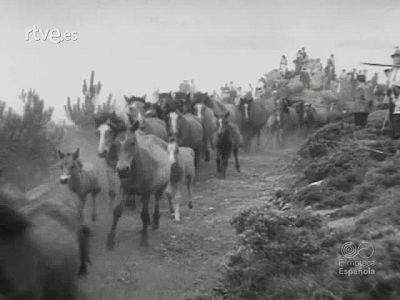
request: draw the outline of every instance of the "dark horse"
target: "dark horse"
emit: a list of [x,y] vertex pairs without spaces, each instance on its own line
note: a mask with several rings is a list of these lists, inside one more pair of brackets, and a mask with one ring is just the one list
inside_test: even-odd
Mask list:
[[[142,204],[141,218],[143,226],[142,231],[142,241],[146,242],[148,238],[147,227],[150,223],[150,218],[148,210],[150,195],[155,193],[155,205],[152,228],[156,230],[159,226],[160,211],[159,213],[159,202],[166,187],[170,179],[170,169],[167,143],[154,135],[146,135],[138,129],[138,123],[136,123],[126,131],[125,137],[120,143],[117,166],[116,167],[120,180],[123,192],[126,194],[135,194],[141,196]],[[108,235],[107,246],[110,249],[115,246],[115,233],[117,225],[123,211],[122,201],[115,206],[113,213],[113,220],[111,229]]]
[[241,138],[239,129],[234,123],[229,121],[229,111],[222,116],[216,115],[218,127],[217,132],[215,136],[215,143],[217,152],[216,155],[216,160],[217,170],[224,180],[226,177],[226,172],[228,165],[228,163],[232,153],[233,152],[235,160],[235,166],[237,171],[240,172],[240,164],[238,158],[238,153],[239,147],[241,143]]
[[241,113],[242,117],[242,123],[241,130],[244,137],[244,143],[246,151],[249,151],[252,138],[255,136],[257,137],[257,146],[259,149],[260,143],[260,138],[261,130],[265,125],[267,121],[267,111],[262,100],[255,100],[251,97],[245,97],[240,99],[238,108]]
[[23,299],[46,300],[54,299],[73,300],[77,298],[77,274],[86,275],[86,266],[89,261],[88,240],[90,232],[88,228],[79,223],[79,202],[71,194],[61,202],[54,199],[44,201],[37,200],[24,206],[19,210],[9,205],[10,200],[1,195],[0,200],[0,299]]

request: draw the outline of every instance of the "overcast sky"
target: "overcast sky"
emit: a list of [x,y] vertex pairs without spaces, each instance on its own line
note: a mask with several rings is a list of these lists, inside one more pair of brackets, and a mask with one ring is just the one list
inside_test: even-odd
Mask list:
[[[232,80],[238,84],[245,85],[256,82],[259,76],[279,66],[280,55],[285,54],[292,62],[298,49],[304,46],[311,57],[319,57],[325,62],[330,53],[335,53],[338,69],[358,67],[361,61],[388,63],[394,46],[400,45],[400,37],[398,31],[400,27],[400,0],[361,1],[347,0],[284,1],[196,0],[101,1],[97,0],[76,1],[24,0],[0,0],[0,99],[15,107],[20,107],[18,97],[21,89],[35,88],[48,105],[55,107],[56,117],[63,117],[63,106],[68,95],[74,99],[81,94],[82,80],[89,77],[91,69],[96,71],[96,79],[104,83],[100,101],[104,100],[111,91],[119,99],[125,94],[150,94],[157,88],[168,91],[175,90],[182,79],[195,79],[198,88],[207,91],[217,89],[226,82]],[[25,40],[25,31],[34,25],[43,30],[55,28],[63,32],[77,32],[77,40],[60,42]]]

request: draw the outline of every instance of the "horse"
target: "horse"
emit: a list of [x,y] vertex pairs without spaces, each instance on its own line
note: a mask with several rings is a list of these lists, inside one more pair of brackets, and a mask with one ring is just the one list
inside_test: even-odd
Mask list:
[[240,165],[238,157],[238,151],[241,144],[241,138],[240,131],[237,125],[229,120],[229,116],[230,112],[227,112],[223,115],[216,115],[218,127],[216,134],[214,136],[216,148],[216,158],[217,172],[221,175],[222,179],[226,179],[226,172],[228,165],[228,163],[233,151],[235,161],[235,165],[237,172],[240,172]]
[[96,206],[96,198],[101,190],[98,176],[99,176],[98,172],[92,164],[83,164],[79,158],[79,148],[73,153],[67,153],[65,154],[59,150],[58,151],[62,173],[60,177],[60,182],[63,184],[68,184],[69,190],[76,194],[81,202],[81,216],[83,220],[83,209],[86,202],[87,195],[90,194],[92,198],[92,221],[96,221],[97,217]]
[[167,141],[167,135],[166,126],[165,122],[159,119],[160,118],[148,117],[146,115],[146,110],[147,106],[145,100],[145,96],[141,97],[137,97],[133,96],[129,98],[124,96],[126,101],[129,108],[129,120],[131,125],[135,122],[139,122],[139,128],[147,134],[153,134],[159,137],[165,141]]
[[294,107],[289,107],[287,99],[282,98],[278,98],[274,100],[275,105],[275,109],[267,119],[267,133],[273,137],[275,136],[275,140],[277,145],[281,148],[283,148],[285,143],[285,134],[290,130],[297,130],[299,126],[299,117]]
[[209,97],[203,97],[202,101],[204,105],[205,105],[213,110],[214,114],[218,115],[222,115],[226,113],[227,111],[227,109],[224,104],[217,100],[212,97],[208,96]]
[[242,123],[241,130],[244,137],[244,142],[246,151],[249,151],[252,138],[255,136],[257,137],[257,147],[261,146],[260,145],[260,136],[262,128],[264,127],[267,121],[267,111],[262,101],[263,100],[255,100],[251,97],[240,98],[240,100],[238,107],[242,117],[243,122]]
[[[116,168],[124,194],[134,194],[142,196],[142,209],[141,214],[142,226],[142,241],[145,245],[148,239],[147,227],[150,223],[150,218],[148,210],[150,195],[155,193],[155,204],[152,227],[156,230],[159,226],[159,220],[160,216],[159,207],[159,202],[166,187],[170,179],[170,167],[168,155],[167,144],[162,140],[154,135],[146,135],[139,130],[138,123],[134,123],[126,132],[125,137],[122,141],[115,141],[120,143]],[[112,249],[115,245],[115,234],[117,225],[123,211],[122,199],[115,207],[113,211],[113,220],[111,228],[107,238],[107,248]]]
[[175,137],[180,147],[188,147],[192,148],[195,154],[195,164],[196,170],[198,170],[200,159],[201,150],[203,149],[203,127],[200,120],[195,116],[190,113],[184,114],[178,110],[169,113],[169,117],[168,128],[169,135]]
[[243,124],[243,120],[242,115],[238,108],[235,104],[228,103],[224,103],[224,105],[226,109],[225,114],[228,112],[230,113],[226,115],[229,117],[229,121],[235,124],[240,128],[241,128]]
[[[126,131],[128,127],[129,122],[130,121],[123,117],[127,114],[117,115],[116,112],[104,112],[95,116],[96,133],[99,141],[97,152],[98,156],[104,159],[107,178],[109,189],[109,206],[112,207],[116,197],[120,190],[120,182],[115,170],[118,159],[117,155],[118,149],[117,150],[118,144],[114,143],[118,135]],[[134,209],[135,203],[134,199],[128,203],[131,203]]]
[[213,136],[216,131],[217,127],[216,119],[212,109],[206,106],[201,102],[195,104],[194,108],[195,110],[195,114],[201,121],[203,128],[203,144],[205,159],[205,161],[209,161],[210,157],[210,147],[214,150]]
[[193,208],[192,199],[192,192],[193,184],[195,173],[194,156],[194,152],[191,148],[185,147],[179,147],[175,139],[171,139],[168,144],[168,150],[170,166],[171,170],[171,174],[168,186],[166,190],[166,194],[168,199],[170,210],[170,214],[174,213],[174,219],[176,222],[180,222],[180,202],[176,202],[174,207],[172,202],[174,201],[178,190],[183,188],[183,186],[186,186],[188,195],[188,206],[191,210]]
[[173,98],[175,102],[175,106],[172,111],[179,110],[183,112],[184,113],[191,113],[192,111],[192,105],[191,94],[189,93],[181,92],[177,92],[173,94]]
[[87,265],[90,261],[89,256],[89,240],[90,232],[88,228],[79,223],[79,205],[73,197],[68,197],[56,203],[53,198],[45,201],[34,201],[19,209],[8,205],[10,200],[0,195],[0,299],[31,299],[35,300],[56,299],[72,300],[77,299],[77,277],[87,275]]

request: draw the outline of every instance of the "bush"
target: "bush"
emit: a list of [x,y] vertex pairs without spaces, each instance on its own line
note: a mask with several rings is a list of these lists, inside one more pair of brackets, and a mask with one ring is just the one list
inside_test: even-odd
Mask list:
[[[328,256],[328,249],[335,243],[335,239],[324,224],[321,218],[313,215],[304,210],[280,211],[269,206],[265,206],[245,210],[232,218],[231,222],[239,235],[238,247],[226,257],[226,263],[222,278],[225,294],[231,299],[309,299],[311,291],[317,286],[312,275],[322,268]],[[311,276],[306,278],[305,273]]]
[[1,142],[0,167],[3,176],[22,189],[26,189],[32,187],[41,182],[44,176],[48,174],[49,167],[56,161],[56,149],[62,139],[63,133],[62,129],[51,123],[52,108],[45,109],[44,102],[34,90],[30,90],[28,93],[22,92],[20,98],[24,104],[24,110],[22,116],[14,112],[9,107],[8,111],[3,103],[0,110],[0,138]]

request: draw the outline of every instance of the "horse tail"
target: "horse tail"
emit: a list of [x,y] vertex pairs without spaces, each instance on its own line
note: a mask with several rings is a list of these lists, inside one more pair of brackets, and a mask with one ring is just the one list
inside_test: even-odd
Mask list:
[[90,253],[90,238],[92,235],[91,231],[87,225],[81,225],[80,229],[78,231],[79,252],[80,254],[80,266],[78,275],[81,276],[86,276],[87,274],[87,265],[91,263],[90,256],[89,251]]

